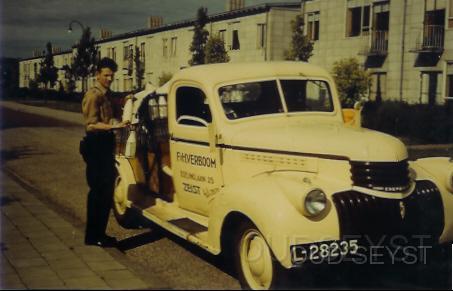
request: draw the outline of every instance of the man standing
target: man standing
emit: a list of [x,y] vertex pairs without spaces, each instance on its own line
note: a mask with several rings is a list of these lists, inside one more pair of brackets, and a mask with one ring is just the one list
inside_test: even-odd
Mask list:
[[114,155],[115,143],[115,137],[112,129],[119,128],[127,125],[123,123],[114,125],[113,111],[110,88],[114,78],[114,74],[117,70],[117,64],[111,59],[107,58],[103,58],[98,64],[96,72],[96,84],[85,93],[82,103],[82,108],[86,129],[86,136],[82,141],[80,147],[80,151],[86,163],[86,174],[88,185],[90,189],[87,200],[87,217],[85,239],[85,244],[90,245],[95,245],[103,247],[116,246],[116,239],[105,234],[112,202],[116,172]]

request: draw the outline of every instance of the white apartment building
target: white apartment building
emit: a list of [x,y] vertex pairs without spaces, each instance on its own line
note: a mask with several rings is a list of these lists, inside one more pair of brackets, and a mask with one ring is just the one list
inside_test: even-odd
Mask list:
[[[443,104],[448,96],[453,97],[453,0],[302,0],[298,2],[267,4],[250,7],[243,7],[243,0],[230,0],[230,8],[225,12],[209,16],[209,24],[205,27],[211,34],[216,34],[224,39],[230,62],[243,62],[283,60],[285,51],[289,48],[291,40],[291,22],[299,14],[305,15],[305,32],[314,42],[314,54],[309,62],[319,65],[331,71],[335,62],[345,58],[354,57],[372,74],[372,85],[370,89],[370,99],[374,100],[378,95],[384,100],[397,100],[412,103],[432,103]],[[189,48],[192,41],[195,19],[164,25],[161,19],[153,19],[154,27],[97,40],[101,57],[107,56],[112,58],[120,65],[113,87],[114,91],[131,91],[136,85],[134,63],[130,53],[137,46],[140,50],[141,59],[145,66],[144,81],[158,85],[161,74],[174,72],[188,66],[188,62],[191,57]],[[39,71],[40,58],[29,58],[20,62],[20,87],[26,87]],[[55,55],[55,62],[66,64],[73,58],[74,51],[67,52]],[[64,72],[60,76],[64,82]],[[92,78],[87,85],[92,85]],[[78,84],[79,91],[82,84]]]
[[372,73],[372,85],[369,97],[374,100],[379,93],[384,100],[398,100],[410,103],[434,103],[443,104],[448,96],[453,96],[453,0],[313,0],[303,2],[302,11],[305,15],[307,34],[314,40],[314,55],[309,61],[331,70],[335,61],[354,56]]
[[[283,60],[285,51],[289,49],[291,40],[291,23],[300,13],[300,2],[267,4],[250,7],[243,7],[244,0],[231,0],[230,6],[231,10],[209,16],[209,22],[205,27],[211,35],[218,35],[225,41],[226,49],[230,57],[230,62],[254,62],[278,60]],[[187,66],[191,56],[189,49],[192,41],[195,19],[164,25],[158,21],[155,27],[109,37],[96,42],[101,57],[110,57],[118,63],[118,71],[115,75],[115,81],[112,85],[114,91],[126,92],[134,89],[137,83],[135,72],[135,64],[131,52],[135,52],[135,46],[140,49],[140,58],[145,67],[144,82],[151,82],[155,85],[159,85],[159,78],[165,73],[171,74]],[[42,56],[20,60],[20,87],[28,87],[31,80],[36,78]],[[53,55],[56,66],[60,68],[74,57],[75,50]],[[63,70],[60,74],[62,83],[65,82]],[[89,78],[88,86],[92,85],[94,78]],[[79,81],[77,87],[80,92],[82,86]]]

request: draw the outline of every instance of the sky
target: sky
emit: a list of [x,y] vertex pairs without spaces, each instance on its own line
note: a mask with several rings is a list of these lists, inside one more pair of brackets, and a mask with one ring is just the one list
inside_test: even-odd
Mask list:
[[[226,0],[95,0],[0,0],[0,35],[1,41],[0,56],[5,57],[26,58],[32,56],[34,49],[45,50],[46,43],[50,41],[54,47],[59,47],[63,50],[69,49],[81,37],[81,27],[75,24],[72,33],[68,33],[68,25],[73,20],[79,21],[86,27],[90,27],[93,35],[97,38],[101,27],[110,30],[114,35],[146,28],[148,16],[163,16],[165,25],[181,20],[194,19],[198,8],[202,6],[208,8],[208,14],[220,13],[226,10]],[[265,3],[288,2],[298,2],[293,0],[245,0],[246,7]]]

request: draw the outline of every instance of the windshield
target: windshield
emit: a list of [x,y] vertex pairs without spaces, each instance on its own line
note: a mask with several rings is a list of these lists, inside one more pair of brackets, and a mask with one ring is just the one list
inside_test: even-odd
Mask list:
[[[228,119],[232,120],[261,115],[281,113],[285,112],[279,92],[277,81],[265,81],[237,84],[225,86],[219,89],[219,95],[225,114]],[[324,81],[314,80],[279,80],[284,94],[283,98],[289,113],[300,112],[333,112],[333,104],[328,84]]]

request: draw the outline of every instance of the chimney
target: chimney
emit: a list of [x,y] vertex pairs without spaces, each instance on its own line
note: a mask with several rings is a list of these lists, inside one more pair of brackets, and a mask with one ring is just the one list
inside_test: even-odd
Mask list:
[[148,28],[150,29],[159,27],[163,25],[163,17],[161,16],[152,16],[148,17]]
[[227,11],[232,11],[242,9],[245,7],[245,0],[227,0]]
[[112,32],[106,29],[103,29],[103,27],[100,31],[100,38],[101,40],[104,39],[110,38],[112,36]]

